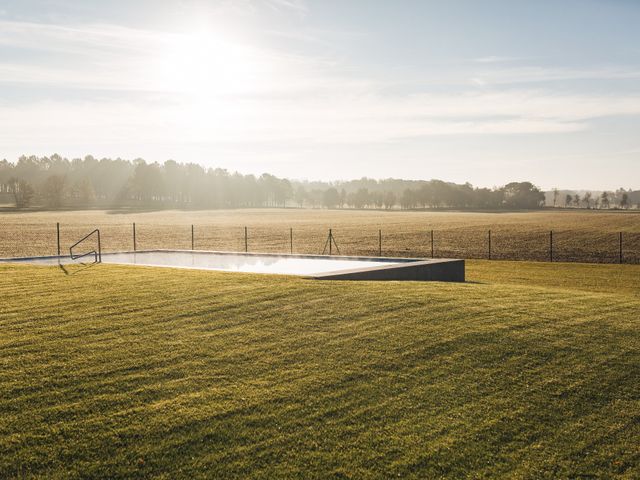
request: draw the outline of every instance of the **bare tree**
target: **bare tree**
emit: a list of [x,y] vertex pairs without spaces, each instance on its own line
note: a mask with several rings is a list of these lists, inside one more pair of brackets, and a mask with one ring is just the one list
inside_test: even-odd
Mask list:
[[592,193],[588,191],[584,194],[583,201],[587,209],[590,209],[591,207],[591,203]]

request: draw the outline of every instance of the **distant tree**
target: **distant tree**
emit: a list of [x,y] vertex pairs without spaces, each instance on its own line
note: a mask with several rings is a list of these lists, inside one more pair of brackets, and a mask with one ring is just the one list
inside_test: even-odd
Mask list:
[[[466,208],[474,205],[475,201],[474,196],[474,190],[472,185],[468,182],[461,185],[452,185],[452,189],[453,197],[451,202],[451,206],[462,208]],[[544,193],[540,192],[542,200],[542,205],[544,202]]]
[[371,200],[369,190],[366,188],[360,188],[355,194],[352,198],[352,203],[355,208],[360,209],[364,208],[371,203]]
[[558,198],[559,196],[559,192],[557,188],[553,188],[553,207],[556,207]]
[[436,190],[439,186],[434,186],[433,182],[429,182],[420,186],[420,187],[415,193],[415,199],[420,207],[433,206],[437,203],[435,198]]
[[9,181],[12,176],[14,168],[12,164],[5,159],[0,161],[0,193],[9,193]]
[[[440,207],[444,205],[449,206],[452,197],[450,185],[440,180],[432,180],[429,182],[431,191],[431,207],[436,208]],[[416,197],[416,203],[419,203],[419,199]]]
[[14,197],[15,203],[17,208],[25,208],[31,205],[33,199],[34,193],[34,188],[26,181],[15,177],[9,180],[10,190]]
[[504,192],[502,189],[476,188],[473,194],[475,199],[473,205],[479,208],[497,209],[503,207],[504,197]]
[[339,193],[336,188],[331,187],[323,192],[323,205],[327,208],[331,209],[336,207],[339,203],[340,197]]
[[277,177],[267,173],[263,173],[258,180],[258,187],[262,198],[259,200],[266,201],[266,206],[276,206],[277,204],[276,199],[278,196],[279,183]]
[[[207,168],[195,163],[181,163],[171,160],[161,163],[148,163],[141,159],[129,160],[104,158],[100,159],[89,156],[69,160],[55,154],[49,157],[21,156],[16,163],[0,159],[0,194],[13,195],[21,206],[42,200],[45,205],[53,207],[63,205],[68,201],[77,206],[87,206],[93,203],[108,207],[151,205],[172,208],[217,208],[284,207],[291,198],[299,206],[323,206],[329,201],[332,206],[364,208],[374,207],[391,209],[398,205],[404,208],[479,208],[490,209],[513,208],[538,208],[544,205],[545,194],[529,182],[512,182],[502,187],[476,188],[469,184],[457,184],[436,179],[428,180],[376,179],[364,178],[335,183],[302,181],[291,181],[266,173],[262,176],[246,175],[217,168]],[[609,194],[609,205],[620,205],[624,189]],[[625,207],[640,202],[640,192],[629,191]],[[553,200],[555,207],[561,201],[555,188]],[[325,199],[325,192],[331,188],[338,192],[336,203],[334,191]],[[566,196],[565,205],[570,205],[574,197]],[[575,206],[581,206],[581,198],[576,195]],[[605,209],[607,203],[599,196],[600,205]]]
[[92,204],[95,200],[96,195],[91,180],[88,178],[84,178],[75,184],[76,194],[78,199],[83,206],[88,206]]
[[46,202],[46,205],[51,208],[57,208],[61,206],[63,201],[65,184],[65,178],[60,175],[50,175],[43,184],[42,190],[43,196]]
[[303,207],[308,197],[308,195],[304,187],[300,186],[299,186],[295,189],[294,198],[294,199],[296,203],[299,207]]
[[147,164],[143,159],[138,159],[134,161],[136,166],[131,181],[131,190],[135,199],[144,203],[156,202],[161,200],[164,189],[164,179],[160,167],[157,163]]
[[372,202],[375,206],[375,207],[379,209],[383,207],[384,205],[384,196],[383,192],[373,192],[370,196]]
[[572,195],[568,194],[565,197],[565,207],[568,207],[572,205],[573,199]]
[[317,207],[322,205],[322,203],[323,191],[319,189],[313,189],[308,193],[307,197],[309,201],[310,201],[313,208],[317,208]]
[[531,209],[540,208],[544,203],[545,198],[544,193],[539,190],[536,186],[529,182],[513,182],[503,186],[505,206],[516,208],[526,208]]
[[583,199],[583,201],[587,209],[591,209],[591,205],[592,193],[588,191],[584,194]]
[[387,209],[391,209],[395,206],[397,198],[396,197],[395,193],[392,191],[386,191],[384,194],[384,207]]
[[293,196],[293,187],[288,179],[278,179],[278,187],[276,191],[275,200],[277,206],[286,207],[287,200],[291,199]]
[[400,201],[401,207],[404,209],[411,209],[416,208],[417,200],[417,195],[415,191],[408,188],[403,191]]
[[580,207],[581,200],[579,194],[576,193],[574,196],[574,204],[576,207]]
[[163,172],[164,182],[166,186],[165,194],[172,203],[178,206],[182,206],[188,204],[189,196],[187,193],[188,187],[188,180],[187,173],[181,165],[173,160],[168,160],[164,162],[162,170]]
[[628,193],[624,192],[623,192],[620,201],[620,207],[624,209],[626,209],[628,206],[629,202],[629,198]]
[[601,198],[601,202],[602,208],[607,209],[611,208],[610,207],[610,201],[609,194],[607,191],[603,191],[600,197]]

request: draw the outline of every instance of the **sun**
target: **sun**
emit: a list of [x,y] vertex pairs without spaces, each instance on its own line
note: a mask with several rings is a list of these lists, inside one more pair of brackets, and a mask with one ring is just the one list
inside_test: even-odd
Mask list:
[[258,54],[252,48],[235,43],[210,31],[199,31],[191,33],[173,34],[166,39],[164,51],[158,53],[157,82],[163,90],[192,96],[204,100],[226,95],[255,92],[269,80],[269,69],[264,57]]

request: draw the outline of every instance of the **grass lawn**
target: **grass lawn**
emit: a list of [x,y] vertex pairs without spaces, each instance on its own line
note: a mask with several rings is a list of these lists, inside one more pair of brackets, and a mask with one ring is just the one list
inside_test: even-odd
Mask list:
[[0,478],[321,478],[460,477],[565,478],[640,478],[640,266],[521,263],[470,261],[466,284],[381,282],[324,282],[286,277],[101,265],[67,276],[54,267],[0,265]]

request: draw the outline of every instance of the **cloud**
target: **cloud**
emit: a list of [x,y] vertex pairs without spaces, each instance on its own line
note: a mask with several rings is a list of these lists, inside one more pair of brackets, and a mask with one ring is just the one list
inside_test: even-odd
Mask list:
[[385,97],[369,94],[362,95],[337,91],[328,96],[297,99],[259,97],[239,100],[232,97],[211,99],[207,101],[141,103],[121,102],[42,102],[25,105],[0,107],[0,144],[29,146],[35,139],[44,144],[59,142],[73,144],[80,140],[90,143],[155,145],[168,143],[211,145],[279,143],[284,145],[352,144],[364,144],[401,141],[409,137],[469,135],[556,134],[586,130],[591,118],[610,115],[640,115],[640,97],[631,98],[611,96],[593,97],[548,95],[540,92],[504,92],[458,95],[424,95]]
[[300,14],[306,14],[308,10],[306,4],[303,0],[264,0],[265,3],[272,8],[279,10],[290,10]]
[[566,81],[585,80],[619,80],[640,78],[640,69],[609,66],[579,69],[575,68],[550,67],[540,66],[520,66],[522,67],[496,68],[474,71],[473,80],[480,82],[484,85],[500,85]]
[[516,61],[522,58],[503,56],[487,56],[485,57],[474,58],[474,62],[479,63],[502,63]]
[[[129,144],[191,143],[204,145],[279,142],[316,144],[397,142],[410,137],[465,135],[557,134],[587,130],[593,119],[607,116],[640,115],[640,95],[608,95],[555,93],[547,89],[499,88],[502,84],[582,77],[605,78],[633,78],[637,71],[611,68],[577,70],[528,67],[487,69],[472,77],[475,87],[466,85],[416,93],[400,89],[389,93],[390,82],[371,75],[355,74],[348,64],[328,56],[294,54],[254,42],[243,43],[233,39],[196,33],[171,33],[98,24],[73,26],[0,21],[0,44],[25,52],[19,59],[0,61],[0,82],[10,83],[14,88],[47,87],[49,100],[5,101],[0,104],[0,143],[26,146],[35,139],[42,143],[92,141],[96,143]],[[284,0],[275,2],[281,8],[298,8],[301,4]],[[488,57],[479,64],[502,64],[504,57]],[[55,89],[80,91],[73,101]],[[116,92],[108,100],[92,90]]]
[[[211,89],[222,95],[228,93],[224,88],[215,89],[216,80],[232,73],[239,77],[230,90],[236,94],[239,86],[251,83],[251,88],[242,90],[247,95],[298,91],[310,88],[323,88],[318,82],[337,82],[328,69],[336,66],[329,58],[305,56],[271,49],[256,42],[243,42],[210,32],[164,32],[129,28],[114,25],[92,24],[74,26],[5,21],[0,21],[0,44],[21,53],[12,60],[0,61],[0,82],[34,86],[41,85],[51,89],[60,88],[90,89],[160,93],[185,93],[183,86],[166,79],[179,75],[195,77],[208,75],[213,78],[201,78],[202,83],[211,79]],[[348,85],[357,80],[343,78],[343,82]],[[256,80],[248,83],[249,78]]]
[[163,41],[170,41],[170,36],[157,32],[114,25],[104,24],[66,25],[0,20],[0,45],[29,51],[54,52],[87,56],[99,51],[103,53],[118,53],[141,54],[150,53],[157,43]]

